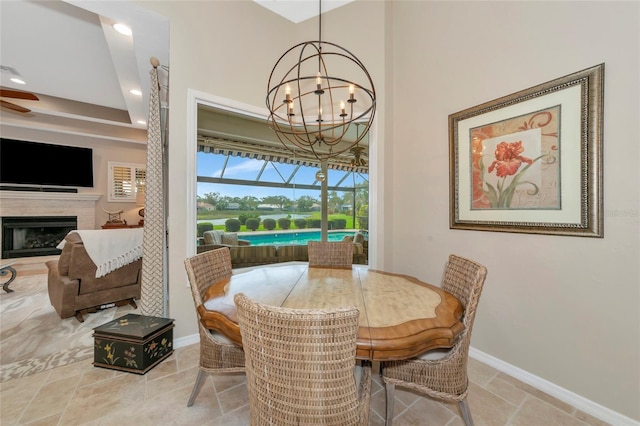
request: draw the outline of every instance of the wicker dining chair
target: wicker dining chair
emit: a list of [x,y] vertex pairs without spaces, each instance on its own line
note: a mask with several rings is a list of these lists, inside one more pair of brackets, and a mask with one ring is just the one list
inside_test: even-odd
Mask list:
[[198,319],[198,327],[200,338],[200,354],[198,375],[188,402],[187,406],[192,406],[208,374],[236,373],[245,371],[244,364],[245,360],[243,349],[233,343],[222,334],[209,330],[201,323],[197,307],[203,304],[203,297],[209,287],[214,283],[222,279],[230,277],[232,273],[231,261],[229,249],[225,247],[205,252],[186,259],[185,264]]
[[411,360],[383,362],[381,375],[386,387],[386,425],[391,426],[394,413],[394,394],[395,386],[408,388],[435,399],[458,403],[465,425],[470,426],[473,422],[467,400],[468,384],[467,365],[470,340],[477,307],[487,272],[485,267],[473,261],[454,255],[450,255],[446,266],[442,283],[442,288],[456,297],[461,303],[464,309],[463,323],[465,328],[452,349],[431,351]]
[[371,384],[371,362],[363,361],[359,386],[354,372],[359,313],[356,307],[345,307],[318,310],[292,309],[263,305],[240,293],[234,297],[245,354],[251,425],[276,425],[281,426],[306,425],[343,426],[368,424]]
[[353,261],[353,243],[348,241],[331,242],[325,241],[308,241],[308,248],[309,267],[323,267],[328,268],[351,269]]

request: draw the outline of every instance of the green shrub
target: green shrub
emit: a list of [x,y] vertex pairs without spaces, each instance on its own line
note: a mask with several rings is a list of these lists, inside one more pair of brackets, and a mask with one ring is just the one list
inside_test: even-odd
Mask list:
[[213,230],[213,224],[209,222],[202,222],[197,224],[197,235],[198,237],[202,237],[204,233],[204,232],[208,231]]
[[281,218],[277,221],[279,227],[284,230],[288,230],[290,228],[291,224],[291,219],[289,218]]
[[234,218],[230,218],[225,221],[225,230],[228,232],[237,232],[240,230],[241,224],[239,220]]
[[260,223],[260,219],[256,218],[248,218],[246,222],[246,228],[251,230],[254,231],[259,228]]
[[294,223],[297,229],[302,229],[306,228],[307,223],[306,219],[302,218],[297,218],[299,219],[294,219]]
[[307,228],[321,228],[321,219],[308,218],[307,220],[306,218],[307,224]]
[[331,222],[333,222],[333,228],[331,229],[345,229],[346,227],[346,219],[335,219]]
[[359,229],[363,229],[367,230],[369,228],[368,225],[368,216],[369,210],[368,208],[369,206],[365,204],[362,204],[358,210],[357,216],[357,220]]
[[260,215],[259,213],[243,212],[244,213],[240,213],[238,218],[240,221],[241,225],[246,225],[246,220],[250,218],[258,218],[258,220]]
[[263,223],[263,227],[267,230],[274,230],[276,226],[276,220],[272,218],[265,218],[262,223]]

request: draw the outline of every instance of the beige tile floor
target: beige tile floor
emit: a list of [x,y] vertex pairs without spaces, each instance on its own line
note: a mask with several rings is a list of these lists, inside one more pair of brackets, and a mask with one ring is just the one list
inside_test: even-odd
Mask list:
[[[0,384],[0,424],[4,426],[15,425],[108,425],[124,424],[143,425],[191,425],[240,426],[248,425],[248,399],[244,375],[210,376],[192,407],[185,406],[197,374],[199,352],[196,344],[175,350],[173,355],[143,376],[94,367],[90,360],[80,362]],[[535,426],[554,425],[602,425],[606,424],[481,363],[470,359],[471,385],[469,399],[472,414],[477,425],[530,425]],[[438,403],[397,388],[395,425],[463,425],[456,404]],[[373,376],[370,425],[384,425],[384,390],[378,375]]]

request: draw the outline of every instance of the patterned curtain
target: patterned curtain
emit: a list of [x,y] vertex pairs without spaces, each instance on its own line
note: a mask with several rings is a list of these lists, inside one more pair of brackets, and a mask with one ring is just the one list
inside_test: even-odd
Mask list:
[[165,307],[165,289],[164,268],[165,238],[163,164],[163,143],[159,93],[160,89],[157,66],[150,71],[151,79],[151,84],[149,112],[146,172],[145,207],[142,270],[141,303],[141,310],[144,315],[163,317],[167,314]]

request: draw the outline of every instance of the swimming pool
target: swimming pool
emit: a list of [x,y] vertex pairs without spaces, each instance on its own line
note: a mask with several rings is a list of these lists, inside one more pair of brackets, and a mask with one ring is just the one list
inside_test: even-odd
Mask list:
[[[250,241],[252,245],[260,246],[261,245],[298,244],[304,245],[309,241],[321,241],[321,231],[292,231],[288,232],[280,232],[255,234],[255,235],[241,233],[238,238]],[[328,241],[341,241],[344,236],[353,236],[355,231],[328,231]]]

